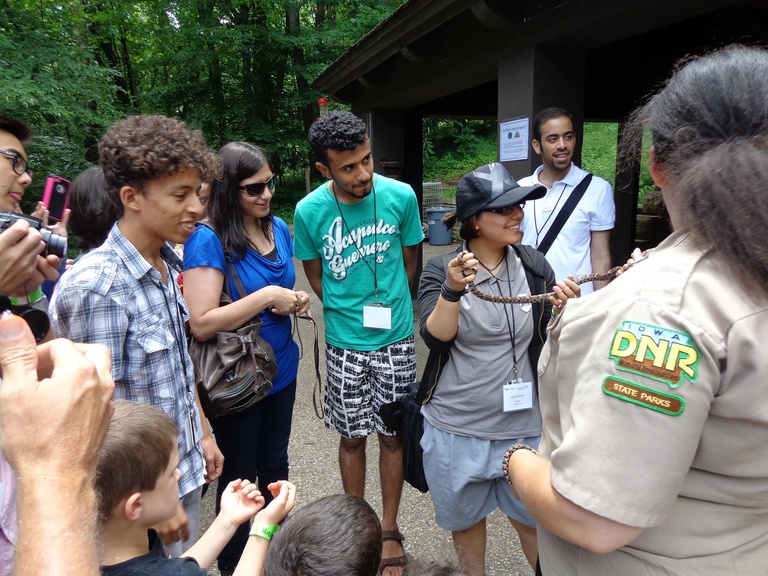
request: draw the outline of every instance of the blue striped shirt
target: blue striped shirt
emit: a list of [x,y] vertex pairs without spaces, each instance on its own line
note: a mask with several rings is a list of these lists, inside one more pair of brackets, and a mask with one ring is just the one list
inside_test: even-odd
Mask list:
[[[112,357],[112,375],[116,384],[115,397],[152,404],[161,408],[173,419],[179,428],[180,480],[180,496],[185,495],[203,484],[205,464],[201,445],[202,429],[195,393],[193,368],[184,337],[184,323],[190,315],[176,282],[177,272],[170,266],[164,284],[160,272],[146,261],[115,224],[104,244],[80,258],[61,278],[55,289],[49,310],[52,326],[56,336],[84,343],[102,343],[110,349]],[[187,432],[196,424],[194,438]]]

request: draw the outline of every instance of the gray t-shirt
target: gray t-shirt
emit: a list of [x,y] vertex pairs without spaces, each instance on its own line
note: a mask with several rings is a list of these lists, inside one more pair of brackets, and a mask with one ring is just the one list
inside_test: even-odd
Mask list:
[[[541,419],[533,371],[528,358],[528,349],[533,333],[534,323],[531,304],[503,304],[488,302],[469,294],[461,299],[457,337],[451,349],[450,357],[439,379],[433,396],[423,409],[423,414],[430,424],[441,430],[459,435],[490,440],[503,440],[541,435]],[[474,284],[484,293],[505,296],[530,294],[524,268],[512,249],[508,249],[506,263],[494,271],[495,277],[480,268]],[[514,337],[514,351],[517,358],[518,377],[532,384],[533,409],[511,412],[503,412],[503,384],[514,379],[512,334]]]

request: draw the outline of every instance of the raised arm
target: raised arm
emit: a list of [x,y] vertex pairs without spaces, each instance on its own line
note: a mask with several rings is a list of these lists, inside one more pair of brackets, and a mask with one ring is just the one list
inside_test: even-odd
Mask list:
[[193,557],[200,566],[206,570],[210,568],[218,555],[234,534],[237,528],[256,514],[264,505],[264,499],[256,485],[249,481],[237,479],[229,483],[222,495],[220,511],[208,529],[195,544],[182,554],[182,557]]
[[17,221],[0,235],[0,294],[11,296],[30,294],[45,280],[54,280],[58,279],[59,258],[51,255],[44,257],[39,253],[45,248],[42,237],[38,231],[30,227],[26,221]]
[[[4,381],[0,389],[0,437],[4,454],[13,467],[17,477],[16,499],[19,522],[18,540],[14,570],[14,576],[49,574],[80,576],[99,574],[97,548],[94,544],[97,536],[96,498],[92,482],[99,452],[109,423],[114,383],[110,374],[110,355],[104,346],[75,344],[66,340],[56,340],[36,348],[34,339],[23,320],[11,315],[0,320],[0,360]],[[53,366],[53,377],[38,381],[37,369]]]
[[190,326],[193,334],[198,340],[205,341],[215,337],[217,332],[236,329],[243,325],[244,321],[271,307],[275,313],[289,314],[297,310],[296,304],[299,304],[298,310],[301,314],[309,306],[309,297],[303,292],[298,292],[278,286],[268,286],[254,292],[224,307],[219,306],[220,299],[224,283],[224,274],[216,268],[204,266],[184,270],[184,296],[190,311]]
[[287,481],[281,480],[269,485],[268,487],[274,498],[267,507],[262,510],[255,516],[252,530],[245,548],[233,576],[261,576],[270,541],[264,537],[264,532],[261,528],[267,526],[275,526],[280,524],[294,506],[296,498],[296,486]]
[[[474,270],[479,264],[472,253],[467,253],[460,264],[457,258],[452,258],[445,266],[442,258],[436,258],[429,261],[422,274],[419,287],[418,302],[419,313],[421,320],[421,334],[430,349],[441,351],[449,347],[457,334],[461,298],[466,284],[475,278]],[[467,277],[462,275],[465,266],[468,273]]]

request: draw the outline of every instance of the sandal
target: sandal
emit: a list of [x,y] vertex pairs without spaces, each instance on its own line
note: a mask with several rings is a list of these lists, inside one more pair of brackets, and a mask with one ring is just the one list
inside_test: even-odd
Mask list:
[[[379,576],[381,576],[386,568],[396,566],[402,566],[404,569],[403,576],[407,576],[407,570],[406,566],[408,561],[406,555],[381,559],[378,572]],[[396,541],[400,543],[401,547],[404,540],[403,535],[397,530],[390,531],[382,531],[382,541]]]

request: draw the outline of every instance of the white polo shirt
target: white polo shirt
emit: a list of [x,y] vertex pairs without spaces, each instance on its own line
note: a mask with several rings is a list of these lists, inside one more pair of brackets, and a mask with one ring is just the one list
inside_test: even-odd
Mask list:
[[[609,183],[600,177],[593,176],[591,183],[546,254],[546,258],[554,270],[556,279],[562,282],[570,273],[577,277],[592,272],[590,244],[592,231],[610,230],[614,227],[615,217],[615,207],[612,189]],[[522,243],[536,247],[544,239],[552,224],[574,190],[588,173],[571,163],[571,168],[563,180],[555,182],[543,198],[526,202],[522,224],[523,238]],[[519,185],[524,186],[542,184],[539,179],[544,166],[539,166],[533,175],[520,180]],[[593,291],[593,283],[581,284],[582,295]]]

